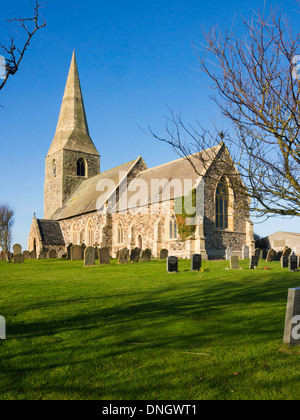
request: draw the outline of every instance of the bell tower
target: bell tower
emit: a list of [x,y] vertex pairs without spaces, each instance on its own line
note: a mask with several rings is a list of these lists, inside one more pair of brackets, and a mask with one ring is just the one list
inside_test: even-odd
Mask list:
[[45,161],[44,205],[44,219],[50,219],[57,209],[59,209],[78,185],[86,179],[94,176],[100,173],[100,156],[90,136],[85,111],[78,72],[75,55],[74,51],[72,58],[57,125],[54,137]]

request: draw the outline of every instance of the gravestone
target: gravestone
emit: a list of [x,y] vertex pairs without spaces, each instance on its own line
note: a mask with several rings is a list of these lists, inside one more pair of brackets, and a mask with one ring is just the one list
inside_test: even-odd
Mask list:
[[230,268],[233,269],[239,269],[239,257],[237,256],[231,256],[230,261]]
[[102,247],[104,248],[100,248],[98,252],[99,254],[99,264],[110,264],[110,259],[109,248],[107,247]]
[[231,249],[229,245],[226,249],[225,254],[226,260],[230,260],[230,258],[233,254],[232,250]]
[[118,262],[122,264],[128,263],[129,251],[127,248],[123,248],[125,249],[119,250],[118,258]]
[[84,267],[91,266],[95,265],[95,251],[94,247],[90,246],[88,247],[86,247],[84,251]]
[[14,254],[13,261],[15,263],[24,263],[24,255],[22,254]]
[[287,256],[282,256],[281,261],[281,268],[288,268],[289,266],[289,257]]
[[30,255],[29,250],[28,252],[27,250],[23,252],[24,259],[29,259],[30,257]]
[[171,256],[167,258],[167,271],[170,272],[178,272],[178,258],[174,256]]
[[67,259],[70,260],[71,258],[71,249],[73,245],[71,242],[67,247]]
[[250,260],[249,269],[253,269],[258,266],[259,261],[259,257],[254,255],[250,258]]
[[47,253],[47,258],[50,259],[56,259],[57,257],[57,253],[55,249],[50,249]]
[[43,251],[40,251],[39,254],[38,259],[46,259],[47,257],[47,252]]
[[298,270],[298,256],[293,252],[289,257],[289,271],[293,271]]
[[137,247],[131,250],[130,258],[130,262],[139,262],[141,251],[141,249]]
[[191,271],[199,271],[201,267],[202,262],[202,258],[201,254],[193,254],[191,258]]
[[99,259],[99,250],[98,246],[94,246],[95,258],[95,260]]
[[36,251],[34,250],[30,252],[30,259],[36,259]]
[[0,254],[0,260],[5,261],[6,259],[6,254],[4,250],[2,250]]
[[19,244],[15,244],[13,247],[13,254],[22,254],[22,246]]
[[275,259],[275,261],[280,261],[283,254],[283,253],[284,252],[281,251],[277,252]]
[[292,252],[292,249],[288,247],[285,247],[283,251],[282,257],[283,256],[289,257]]
[[168,250],[166,249],[162,249],[160,252],[160,259],[166,259],[168,256]]
[[71,248],[71,259],[72,261],[77,260],[82,260],[82,249],[80,245],[73,245]]
[[82,258],[80,259],[84,259],[84,254],[86,247],[87,246],[83,243],[81,246],[81,252]]
[[276,251],[274,249],[270,249],[268,252],[266,259],[267,262],[271,262],[275,259],[276,255]]
[[151,259],[151,249],[147,248],[148,249],[145,249],[142,253],[141,261],[144,262],[149,262]]
[[64,251],[59,251],[57,257],[60,259],[66,259],[67,257],[67,253]]
[[259,259],[261,255],[261,250],[258,248],[256,248],[254,252],[254,256],[257,256]]
[[296,288],[292,288],[288,290],[288,295],[286,313],[284,335],[283,339],[284,343],[296,345],[300,345],[300,330],[299,326],[300,318],[300,287]]
[[249,253],[249,246],[245,245],[243,245],[242,250],[242,259],[249,259],[250,254]]

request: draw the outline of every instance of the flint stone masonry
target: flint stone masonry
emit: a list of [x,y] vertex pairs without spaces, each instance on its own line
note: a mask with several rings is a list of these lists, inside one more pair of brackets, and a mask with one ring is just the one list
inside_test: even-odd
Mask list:
[[285,323],[284,335],[283,342],[289,344],[300,345],[300,327],[297,328],[297,324],[300,325],[300,287],[296,288],[292,288],[288,290],[288,294],[286,314]]

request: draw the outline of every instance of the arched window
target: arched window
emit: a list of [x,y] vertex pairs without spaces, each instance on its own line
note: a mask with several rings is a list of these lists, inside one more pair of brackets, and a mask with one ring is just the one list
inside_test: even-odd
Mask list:
[[174,215],[173,214],[170,218],[169,225],[169,234],[170,239],[176,239],[178,235],[177,228],[177,223],[176,219]]
[[118,227],[118,232],[117,230],[118,238],[118,242],[119,244],[123,243],[124,239],[124,234],[123,227],[121,222],[119,222]]
[[216,227],[219,228],[224,228],[224,229],[228,228],[228,192],[226,186],[225,186],[223,181],[221,181],[218,185],[216,190],[215,205],[215,213]]
[[87,228],[86,237],[87,245],[89,246],[93,246],[95,242],[94,239],[94,226],[92,220],[89,220]]
[[85,177],[86,175],[86,167],[85,162],[83,158],[79,158],[81,159],[78,159],[77,164],[77,176]]
[[79,245],[80,240],[80,236],[76,223],[74,223],[72,229],[72,241],[73,245]]

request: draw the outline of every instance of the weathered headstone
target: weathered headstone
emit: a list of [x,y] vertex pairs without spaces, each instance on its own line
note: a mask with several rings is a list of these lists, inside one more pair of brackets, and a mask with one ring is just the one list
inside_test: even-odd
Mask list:
[[34,250],[33,249],[30,253],[30,259],[36,259],[36,251]]
[[230,258],[233,254],[232,250],[231,249],[229,245],[226,249],[225,254],[226,260],[230,260]]
[[29,259],[30,257],[30,255],[29,250],[28,252],[27,250],[23,252],[24,259]]
[[276,251],[274,249],[270,249],[268,252],[266,259],[267,262],[271,262],[275,259],[276,255]]
[[100,248],[98,252],[99,256],[98,258],[99,260],[99,264],[110,264],[110,259],[109,248],[107,247],[102,247],[104,248]]
[[77,260],[82,260],[82,249],[80,245],[73,245],[71,248],[71,259],[72,261]]
[[126,264],[124,263],[128,263],[129,254],[129,250],[127,248],[123,248],[125,249],[119,250],[118,259],[119,263]]
[[38,259],[46,259],[47,257],[47,252],[43,251],[40,251],[38,257]]
[[130,262],[139,262],[141,251],[141,249],[137,247],[131,250],[130,258]]
[[13,261],[15,263],[24,263],[24,255],[22,254],[14,254]]
[[67,247],[67,259],[70,260],[71,258],[71,249],[73,245],[71,242]]
[[252,256],[251,256],[250,260],[249,269],[253,269],[258,266],[259,262],[259,257],[254,255]]
[[293,271],[298,270],[298,256],[293,252],[289,257],[289,271]]
[[282,257],[283,253],[282,251],[278,251],[275,258],[275,261],[280,261],[281,257]]
[[254,251],[254,256],[256,256],[260,258],[261,252],[260,248],[256,248]]
[[296,288],[292,288],[288,290],[288,294],[286,314],[285,322],[284,337],[283,339],[284,343],[296,345],[300,345],[300,287]]
[[167,258],[167,271],[170,272],[178,272],[178,258],[174,256],[171,256]]
[[168,256],[168,249],[162,249],[160,252],[160,259],[166,259]]
[[201,267],[202,262],[202,258],[201,254],[193,254],[191,258],[191,271],[199,271]]
[[249,259],[249,246],[245,245],[243,245],[242,250],[242,259]]
[[88,247],[86,247],[84,251],[84,266],[91,266],[95,265],[95,251],[94,247],[90,246]]
[[6,254],[4,250],[2,250],[0,254],[0,260],[5,261],[6,259]]
[[99,250],[98,246],[94,246],[95,258],[96,261],[99,257]]
[[289,266],[289,257],[287,256],[282,256],[281,259],[281,268],[288,268]]
[[84,254],[86,247],[87,246],[83,243],[81,246],[81,252],[82,258],[80,259],[84,259]]
[[47,258],[50,259],[56,259],[57,257],[57,253],[55,249],[50,249],[47,253]]
[[292,249],[288,247],[285,247],[283,251],[282,257],[283,256],[289,257],[292,252]]
[[237,256],[231,256],[230,261],[230,268],[233,269],[239,269],[239,257]]
[[20,244],[17,244],[13,245],[13,254],[22,254],[22,246]]
[[142,253],[141,261],[144,262],[149,262],[151,259],[151,249],[147,248],[148,249],[145,249]]

